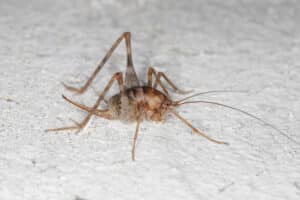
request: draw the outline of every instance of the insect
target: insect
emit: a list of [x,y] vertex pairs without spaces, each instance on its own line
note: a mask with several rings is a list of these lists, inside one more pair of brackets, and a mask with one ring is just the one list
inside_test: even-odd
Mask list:
[[[48,129],[45,131],[52,131],[81,130],[87,125],[92,116],[96,116],[111,120],[120,120],[132,122],[136,122],[136,127],[133,139],[131,154],[132,160],[135,161],[135,150],[140,126],[143,120],[148,120],[161,122],[165,121],[167,113],[171,113],[193,130],[193,132],[203,137],[212,142],[219,144],[229,144],[225,142],[217,140],[212,138],[195,127],[177,112],[176,108],[184,104],[195,103],[206,103],[224,107],[238,111],[258,120],[274,129],[283,135],[289,138],[286,134],[278,129],[274,126],[247,112],[240,109],[216,102],[208,101],[188,101],[189,99],[203,94],[217,92],[229,92],[227,91],[209,91],[195,94],[176,101],[173,101],[165,84],[162,81],[163,78],[172,90],[180,94],[185,94],[189,92],[180,89],[164,74],[166,73],[156,71],[153,67],[148,67],[148,81],[146,86],[141,85],[137,75],[135,71],[132,59],[131,40],[131,32],[124,32],[113,44],[87,81],[81,88],[77,88],[64,84],[66,89],[82,95],[89,87],[99,72],[103,67],[114,51],[124,39],[125,41],[127,56],[127,63],[125,75],[125,81],[123,81],[123,73],[119,72],[115,73],[107,84],[95,103],[92,107],[77,103],[63,95],[63,97],[66,101],[87,112],[87,115],[82,122],[79,123],[74,121],[75,125],[65,127]],[[115,81],[118,83],[120,92],[110,97],[108,101],[105,100],[105,96]],[[100,110],[99,107],[101,102],[107,103],[106,108]],[[157,88],[160,87],[162,91]]]

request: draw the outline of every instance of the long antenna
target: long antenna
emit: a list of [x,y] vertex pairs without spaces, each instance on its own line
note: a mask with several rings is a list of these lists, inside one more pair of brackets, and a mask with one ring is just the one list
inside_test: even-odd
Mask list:
[[195,103],[202,103],[211,104],[228,108],[239,112],[244,114],[261,122],[265,125],[270,127],[271,128],[275,130],[283,136],[287,138],[297,144],[300,145],[300,143],[292,138],[282,131],[278,129],[278,128],[271,124],[252,114],[241,109],[227,105],[221,103],[210,101],[206,101],[199,100],[195,101],[188,101],[176,104],[179,105]]
[[177,104],[188,99],[198,96],[211,93],[246,93],[249,91],[243,90],[212,90],[210,91],[202,92],[194,94],[190,96],[184,98],[180,100],[176,101]]

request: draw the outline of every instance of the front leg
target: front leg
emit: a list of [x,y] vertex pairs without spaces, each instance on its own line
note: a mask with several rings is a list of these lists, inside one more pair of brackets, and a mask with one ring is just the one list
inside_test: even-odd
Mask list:
[[114,74],[107,85],[106,86],[104,90],[99,96],[96,102],[93,107],[88,110],[88,114],[82,122],[80,123],[75,122],[75,125],[73,126],[62,127],[60,128],[47,129],[46,132],[53,131],[75,130],[77,130],[79,131],[85,127],[93,115],[97,115],[98,109],[97,109],[101,102],[104,98],[106,94],[111,87],[114,81],[117,80],[118,82],[119,88],[121,92],[122,95],[125,95],[125,91],[123,81],[123,77],[121,72],[117,72],[119,73]]
[[[165,80],[175,92],[181,94],[185,94],[190,92],[192,91],[184,91],[178,88],[163,72],[157,72],[153,67],[149,67],[148,72],[148,87],[150,87],[156,89],[158,85],[159,85],[167,96],[170,97],[169,93],[166,88],[166,87],[161,81],[161,77],[165,79]],[[152,79],[154,74],[155,78],[154,85]]]

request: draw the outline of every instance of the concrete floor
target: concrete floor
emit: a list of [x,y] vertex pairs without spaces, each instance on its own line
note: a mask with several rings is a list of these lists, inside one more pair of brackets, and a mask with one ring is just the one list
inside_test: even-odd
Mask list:
[[[281,0],[271,1],[234,1],[199,1],[145,0],[127,1],[117,0],[105,1],[87,0],[65,1],[0,1],[0,195],[0,199],[11,200],[36,200],[51,199],[55,200],[140,199],[299,199],[300,195],[300,133],[300,90],[300,6],[298,2]],[[135,125],[93,117],[91,124],[78,134],[69,131],[58,133],[45,133],[45,129],[72,124],[71,119],[82,120],[86,114],[61,99],[62,94],[87,105],[92,105],[96,99],[95,90],[100,92],[114,72],[125,70],[126,61],[124,45],[120,46],[107,65],[100,73],[90,90],[82,96],[75,95],[63,88],[61,81],[77,86],[82,85],[112,44],[123,31],[132,31],[133,59],[139,78],[145,82],[147,69],[150,65],[165,73],[181,88],[198,92],[214,90],[243,90],[245,93],[222,93],[200,96],[195,99],[216,101],[243,109],[275,125],[282,133],[275,130],[259,121],[227,108],[203,104],[195,104],[183,106],[177,110],[198,128],[214,138],[228,142],[230,146],[216,145],[192,133],[190,129],[170,114],[165,124],[143,122],[137,146],[136,162],[132,162],[130,154]],[[178,99],[183,97],[175,94],[171,98]],[[109,95],[118,91],[116,86]]]

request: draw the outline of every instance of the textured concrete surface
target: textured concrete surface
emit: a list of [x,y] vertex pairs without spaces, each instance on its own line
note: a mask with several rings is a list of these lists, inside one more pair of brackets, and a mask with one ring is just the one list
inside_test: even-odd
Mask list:
[[[137,147],[136,162],[132,162],[130,156],[131,144],[135,125],[95,118],[79,135],[69,131],[62,133],[45,133],[44,129],[72,124],[70,118],[80,120],[86,115],[61,99],[61,94],[91,106],[96,98],[94,90],[101,91],[113,73],[125,69],[125,51],[123,44],[94,82],[92,89],[82,96],[75,95],[61,87],[63,81],[76,86],[82,85],[115,39],[124,31],[132,31],[133,60],[140,79],[145,81],[147,67],[151,65],[169,75],[181,88],[192,89],[196,92],[212,90],[246,90],[247,93],[210,94],[196,99],[217,101],[246,110],[273,124],[294,140],[300,142],[300,91],[300,6],[298,1],[261,1],[257,0],[201,1],[144,0],[128,1],[117,0],[105,1],[0,1],[0,199],[6,200],[43,199],[67,200],[82,199],[88,200],[105,199],[300,199],[300,164],[299,145],[267,126],[240,113],[224,108],[202,104],[187,105],[179,109],[180,113],[211,137],[229,142],[229,146],[216,145],[198,136],[191,134],[191,130],[171,115],[165,124],[143,122]],[[175,100],[183,97],[173,94]],[[110,95],[118,90],[115,86]]]

